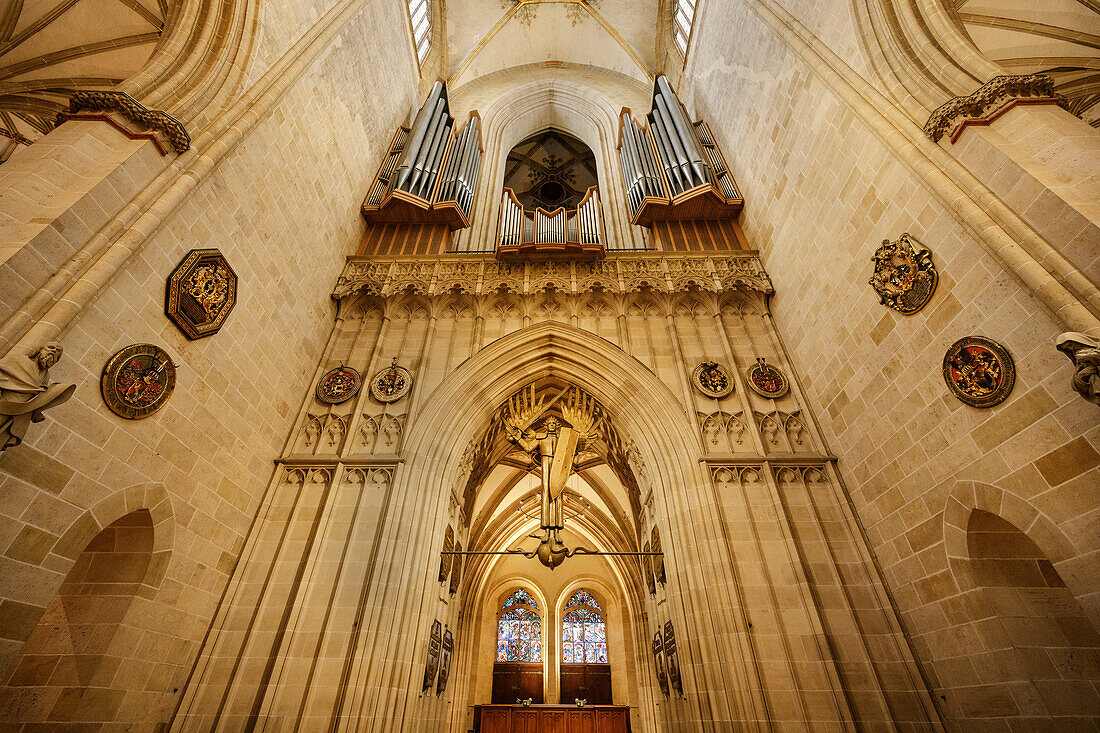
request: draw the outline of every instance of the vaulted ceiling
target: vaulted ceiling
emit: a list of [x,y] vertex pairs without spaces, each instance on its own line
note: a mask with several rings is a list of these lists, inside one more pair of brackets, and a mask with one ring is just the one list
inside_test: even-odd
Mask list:
[[990,59],[997,62],[1012,74],[1043,73],[1053,77],[1057,91],[1069,99],[1072,111],[1095,127],[1100,127],[1100,2],[1092,0],[953,0],[953,11],[979,49]]
[[0,3],[0,162],[6,159],[17,144],[28,144],[53,128],[56,114],[67,106],[69,94],[73,89],[110,89],[139,70],[152,54],[170,16],[171,0],[40,0],[36,2],[12,0]]
[[627,76],[648,84],[655,71],[657,0],[445,0],[447,58],[445,64],[449,86],[453,89],[480,77],[531,64],[589,67]]

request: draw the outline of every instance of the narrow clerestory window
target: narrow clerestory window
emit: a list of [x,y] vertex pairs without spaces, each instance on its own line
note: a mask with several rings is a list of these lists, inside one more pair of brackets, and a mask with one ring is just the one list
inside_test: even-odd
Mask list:
[[697,0],[676,0],[676,10],[674,18],[674,40],[681,53],[686,56],[687,50],[691,35]]
[[429,0],[407,0],[412,30],[413,39],[419,63],[423,63],[430,47],[431,39],[431,27],[432,23]]

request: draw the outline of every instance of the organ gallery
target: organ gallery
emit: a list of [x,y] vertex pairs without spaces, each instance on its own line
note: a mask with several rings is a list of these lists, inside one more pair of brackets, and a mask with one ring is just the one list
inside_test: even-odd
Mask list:
[[1100,722],[1100,536],[1096,495],[1100,479],[1100,189],[1095,60],[1100,13],[1089,3],[736,0],[162,0],[41,0],[0,7],[0,644],[0,728],[15,731],[445,731],[449,733],[659,733],[663,731],[1089,731]]

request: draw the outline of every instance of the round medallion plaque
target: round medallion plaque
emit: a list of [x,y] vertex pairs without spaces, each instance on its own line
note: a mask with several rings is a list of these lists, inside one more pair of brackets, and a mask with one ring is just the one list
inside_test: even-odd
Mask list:
[[384,403],[392,403],[404,397],[410,391],[413,381],[412,376],[408,369],[397,365],[395,357],[391,366],[376,373],[370,382],[370,390],[373,397],[377,400]]
[[946,353],[943,362],[943,375],[950,390],[959,400],[968,405],[981,408],[994,406],[1004,401],[1012,391],[1015,380],[1015,368],[1013,358],[1001,344],[982,337],[972,336],[957,340]]
[[733,391],[734,387],[732,376],[726,368],[716,362],[705,362],[698,365],[692,373],[691,380],[693,384],[700,392],[709,397],[720,398],[727,396]]
[[101,379],[101,390],[104,401],[112,412],[126,419],[141,419],[154,413],[164,405],[174,390],[176,375],[175,366],[166,352],[153,344],[134,344],[124,348],[113,355],[104,368]]
[[760,395],[771,399],[775,399],[786,395],[789,389],[788,381],[784,374],[775,367],[766,363],[765,359],[760,358],[755,365],[750,368],[747,374],[749,386]]
[[359,391],[362,385],[361,375],[354,369],[344,366],[340,366],[326,372],[319,381],[316,390],[316,396],[319,401],[328,404],[340,404],[354,397]]

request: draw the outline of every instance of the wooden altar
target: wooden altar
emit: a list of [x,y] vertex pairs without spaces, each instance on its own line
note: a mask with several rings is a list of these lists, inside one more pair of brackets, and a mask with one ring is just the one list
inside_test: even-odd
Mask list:
[[527,707],[520,705],[476,705],[475,709],[474,733],[630,733],[629,706],[605,705],[593,705],[582,707],[571,705],[534,705]]

